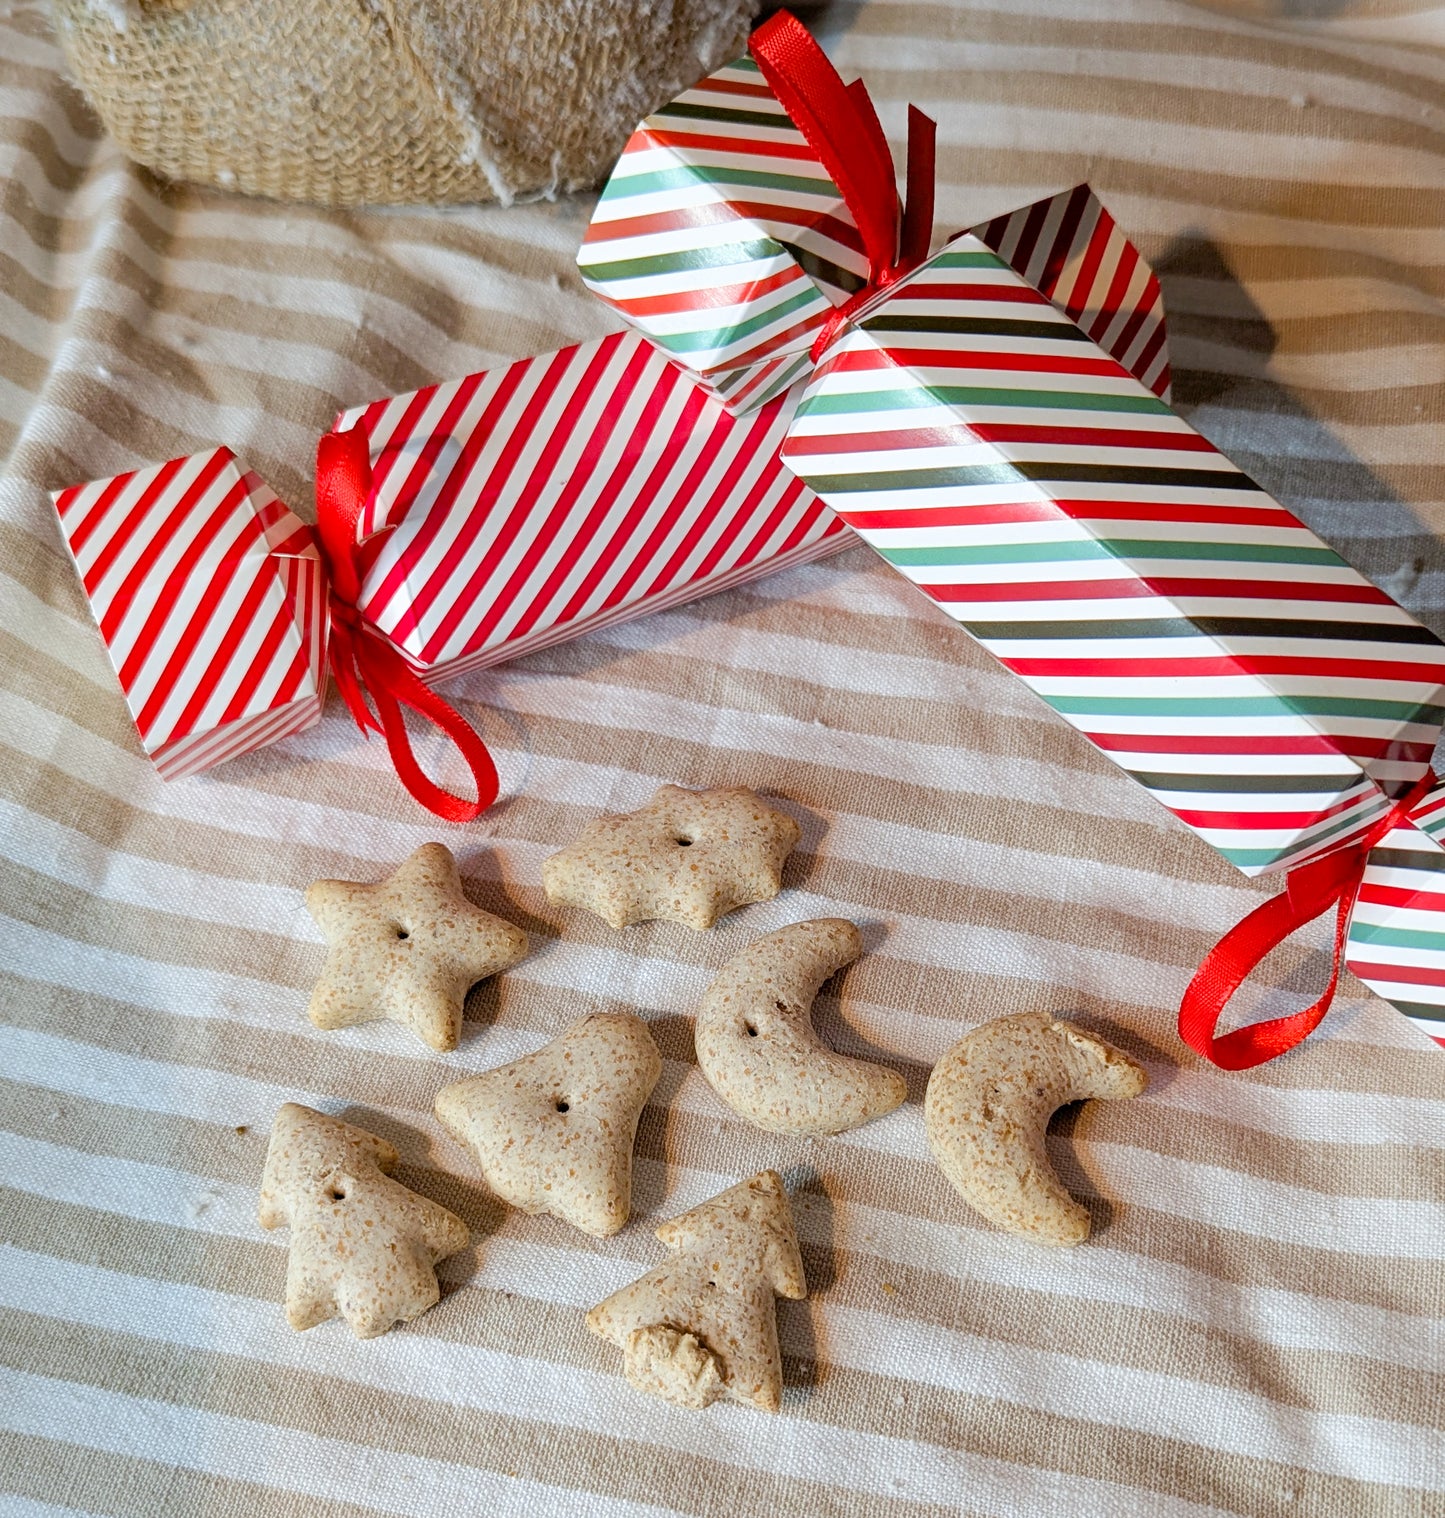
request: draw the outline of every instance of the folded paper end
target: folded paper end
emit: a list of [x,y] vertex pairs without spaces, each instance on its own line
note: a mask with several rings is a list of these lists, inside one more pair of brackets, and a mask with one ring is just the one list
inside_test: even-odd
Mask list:
[[639,124],[604,190],[577,259],[585,285],[737,415],[756,410],[805,375],[813,339],[833,309],[866,283],[868,266],[858,228],[833,181],[749,57],[725,66]]
[[325,681],[326,591],[314,535],[255,473],[243,469],[229,449],[221,447],[55,493],[56,513],[145,750],[166,779],[188,774],[287,736],[317,719]]
[[993,219],[960,236],[973,235],[1044,296],[1141,383],[1168,404],[1171,395],[1164,300],[1157,277],[1088,184],[1082,184]]

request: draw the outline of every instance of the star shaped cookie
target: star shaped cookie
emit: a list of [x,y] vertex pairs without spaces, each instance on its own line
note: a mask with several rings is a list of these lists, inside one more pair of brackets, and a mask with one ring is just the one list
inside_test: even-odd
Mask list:
[[436,1115],[449,1132],[475,1154],[488,1185],[502,1200],[528,1214],[549,1213],[596,1237],[612,1235],[626,1223],[629,1214],[633,1144],[641,1112],[661,1073],[661,1058],[644,1022],[632,1014],[596,1014],[581,1019],[550,1044],[518,1061],[442,1088],[435,1101]]
[[648,920],[671,920],[702,931],[736,907],[773,898],[780,890],[782,865],[801,835],[797,822],[744,787],[720,788],[696,792],[665,784],[646,807],[629,814],[603,816],[588,824],[576,842],[543,862],[543,884],[550,901],[588,909],[616,928]]
[[323,972],[312,993],[307,1015],[318,1028],[329,1029],[385,1018],[406,1024],[434,1049],[445,1052],[457,1047],[465,996],[471,985],[519,962],[527,952],[527,937],[520,928],[469,903],[463,894],[455,859],[444,845],[432,842],[417,849],[391,876],[375,884],[336,880],[320,880],[307,889],[304,902],[330,945]]

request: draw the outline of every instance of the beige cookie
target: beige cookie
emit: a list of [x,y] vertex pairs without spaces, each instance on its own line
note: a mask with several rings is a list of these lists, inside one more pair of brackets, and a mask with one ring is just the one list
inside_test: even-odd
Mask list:
[[928,1085],[925,1106],[926,1136],[938,1164],[966,1201],[998,1226],[1048,1245],[1064,1246],[1082,1243],[1090,1231],[1089,1212],[1065,1190],[1047,1158],[1045,1132],[1053,1111],[1069,1102],[1094,1098],[1130,1098],[1145,1090],[1147,1072],[1131,1058],[1072,1024],[1041,1013],[999,1018],[970,1031],[935,1066]]
[[897,1108],[907,1097],[903,1077],[883,1066],[835,1053],[815,1034],[810,1005],[823,982],[862,953],[862,938],[853,923],[834,917],[792,924],[754,942],[727,964],[704,997],[695,1025],[696,1052],[703,1074],[720,1097],[743,1118],[770,1132],[827,1136],[850,1129]]
[[775,1412],[780,1405],[783,1379],[773,1297],[805,1298],[807,1286],[791,1210],[779,1174],[766,1169],[658,1228],[657,1236],[675,1256],[592,1309],[585,1318],[588,1329],[624,1350],[624,1373],[633,1387],[688,1408],[699,1408],[722,1398]]
[[399,1160],[393,1145],[349,1124],[294,1103],[286,1103],[277,1112],[268,1148],[258,1210],[261,1226],[269,1230],[284,1225],[290,1229],[285,1312],[292,1327],[302,1331],[340,1314],[359,1338],[377,1337],[397,1322],[411,1320],[439,1301],[435,1264],[466,1246],[470,1231],[460,1218],[389,1177]]
[[701,931],[736,907],[772,898],[780,890],[782,865],[801,835],[796,821],[743,787],[695,792],[665,784],[646,807],[629,814],[603,816],[588,824],[576,842],[543,862],[543,883],[549,900],[593,911],[615,928],[650,920],[672,920]]
[[661,1058],[644,1022],[632,1014],[594,1014],[575,1023],[557,1039],[531,1055],[475,1077],[446,1086],[436,1095],[435,1110],[442,1124],[476,1156],[488,1185],[501,1199],[529,1214],[550,1213],[594,1236],[610,1236],[626,1223],[630,1208],[633,1145],[640,1115],[661,1073]]
[[527,953],[527,937],[520,928],[469,903],[464,896],[455,860],[445,845],[430,842],[417,849],[389,878],[374,884],[329,879],[316,882],[306,890],[305,903],[330,945],[323,972],[312,994],[308,1014],[318,1028],[331,1029],[384,1018],[404,1023],[438,1052],[456,1049],[468,987],[519,962]]

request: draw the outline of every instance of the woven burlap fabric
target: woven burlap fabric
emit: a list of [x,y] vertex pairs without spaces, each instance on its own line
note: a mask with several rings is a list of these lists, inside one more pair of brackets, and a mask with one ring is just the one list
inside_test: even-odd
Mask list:
[[261,0],[54,0],[53,17],[72,71],[110,133],[132,158],[165,176],[286,200],[335,205],[501,201],[580,188],[604,175],[636,121],[706,72],[742,51],[756,0],[546,0]]

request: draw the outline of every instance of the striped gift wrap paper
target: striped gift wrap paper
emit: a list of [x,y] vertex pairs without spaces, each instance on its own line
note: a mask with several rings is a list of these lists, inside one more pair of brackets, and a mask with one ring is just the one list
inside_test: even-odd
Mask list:
[[1423,773],[1445,714],[1445,646],[1253,482],[977,237],[965,233],[862,313],[825,352],[782,451],[786,462],[867,542],[1171,810],[1248,875],[1280,869],[1350,841]]
[[[1074,726],[1247,876],[1283,869],[1350,843],[1425,771],[1445,717],[1445,645],[1349,565],[1169,408],[1156,392],[1168,384],[1163,345],[1117,310],[1069,309],[1072,293],[1050,299],[979,236],[964,234],[849,322],[823,355],[783,449],[784,459],[857,533]],[[1445,854],[1431,835],[1410,825],[1393,831],[1373,856],[1348,944],[1352,967],[1435,1039],[1445,1044]],[[1038,278],[1042,267],[1018,255],[1018,220],[993,242]],[[1112,355],[1080,323],[1115,341]]]
[[319,720],[324,690],[326,587],[314,535],[254,472],[243,471],[229,448],[222,447],[53,494],[60,524],[144,747],[163,776],[173,780],[298,732]]
[[740,418],[636,333],[626,332],[348,411],[336,427],[363,426],[371,442],[375,492],[364,530],[392,525],[364,579],[362,611],[431,681],[485,666],[636,616],[652,613],[848,547],[852,536],[778,458],[798,398],[794,393]]
[[809,348],[833,308],[866,283],[867,265],[856,225],[833,182],[748,57],[718,71],[644,120],[629,140],[589,223],[577,260],[586,286],[672,358],[707,384],[729,409],[742,414],[781,394],[810,371]]

